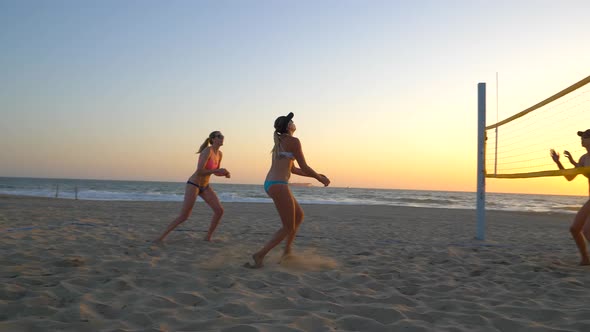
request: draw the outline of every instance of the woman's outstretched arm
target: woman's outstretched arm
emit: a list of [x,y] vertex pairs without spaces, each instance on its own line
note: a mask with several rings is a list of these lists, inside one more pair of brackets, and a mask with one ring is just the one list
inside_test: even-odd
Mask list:
[[[565,169],[561,162],[559,158],[560,158],[559,153],[558,153],[553,149],[551,149],[550,152],[551,157],[561,171]],[[578,174],[574,174],[572,175],[564,175],[564,176],[568,181],[572,181],[576,176]],[[571,159],[571,154],[570,157]]]

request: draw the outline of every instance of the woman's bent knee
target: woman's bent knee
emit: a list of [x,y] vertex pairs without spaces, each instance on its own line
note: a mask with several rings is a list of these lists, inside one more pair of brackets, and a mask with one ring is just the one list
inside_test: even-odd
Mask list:
[[283,229],[287,234],[288,235],[290,235],[295,232],[295,228],[294,225],[289,225],[285,226],[284,224]]
[[301,223],[302,222],[304,218],[304,213],[303,211],[300,207],[295,210],[295,219],[297,224]]
[[303,219],[303,215],[301,216],[297,216],[295,221],[296,225],[300,225],[302,222],[304,218]]
[[182,222],[186,221],[191,215],[193,210],[192,208],[190,209],[185,209],[181,210],[181,211],[177,218],[178,221]]
[[224,212],[224,208],[222,207],[217,207],[219,208],[215,208],[214,211],[215,216],[220,218],[221,217],[223,216]]

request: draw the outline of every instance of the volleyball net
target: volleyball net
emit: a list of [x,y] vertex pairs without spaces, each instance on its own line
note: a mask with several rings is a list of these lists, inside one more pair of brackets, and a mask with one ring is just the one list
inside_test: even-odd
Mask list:
[[[477,200],[477,238],[483,240],[485,232],[485,178],[507,179],[558,176],[590,173],[590,167],[573,167],[563,151],[568,151],[576,163],[587,150],[581,146],[581,140],[576,132],[590,129],[590,75],[580,81],[566,88],[528,108],[492,125],[486,125],[486,90],[485,83],[478,83],[478,159]],[[549,154],[552,148],[558,153],[565,169],[560,171]]]
[[[532,106],[502,121],[486,127],[485,174],[486,178],[524,178],[554,176],[562,176],[568,174],[578,174],[589,171],[585,169],[567,169],[574,167],[564,155],[564,151],[569,151],[576,163],[587,150],[581,146],[581,139],[576,133],[590,128],[590,76],[579,82]],[[558,153],[565,170],[558,170],[556,165],[550,156],[550,149],[554,149]]]

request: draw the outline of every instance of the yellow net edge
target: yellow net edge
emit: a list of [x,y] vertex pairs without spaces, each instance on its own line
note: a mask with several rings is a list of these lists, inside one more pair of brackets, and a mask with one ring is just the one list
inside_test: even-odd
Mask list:
[[590,177],[590,165],[585,167],[580,167],[568,169],[558,170],[551,170],[531,172],[522,173],[500,174],[490,174],[486,173],[485,176],[487,178],[525,178],[542,177],[557,176],[576,175],[583,174],[588,177]]
[[495,124],[484,127],[486,131],[499,127],[507,123],[517,119],[535,110],[556,100],[584,86],[590,82],[590,76],[587,77],[548,98],[506,119]]

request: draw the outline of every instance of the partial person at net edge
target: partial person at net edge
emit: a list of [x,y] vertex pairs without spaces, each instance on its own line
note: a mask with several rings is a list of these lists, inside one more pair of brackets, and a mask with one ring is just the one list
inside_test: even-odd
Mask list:
[[[578,211],[570,228],[571,233],[579,250],[581,257],[580,265],[590,265],[590,258],[587,249],[587,240],[590,239],[590,173],[583,173],[588,178],[589,186],[589,199]],[[567,150],[563,153],[574,167],[586,167],[590,166],[590,129],[583,131],[578,131],[577,133],[581,138],[581,144],[588,152],[581,156],[578,162],[576,162]],[[550,154],[553,160],[561,171],[564,167],[559,160],[560,156],[554,149],[550,149]],[[577,174],[563,176],[569,181],[573,180]]]
[[179,216],[171,222],[162,234],[155,242],[162,242],[167,235],[178,226],[189,218],[193,209],[197,197],[200,196],[209,206],[213,211],[212,219],[205,240],[210,242],[213,233],[217,227],[223,215],[224,210],[215,191],[209,184],[211,175],[220,176],[230,178],[230,172],[226,169],[220,167],[223,155],[220,149],[224,142],[224,137],[220,131],[212,131],[200,147],[197,154],[200,154],[197,165],[196,171],[191,175],[186,183],[185,189],[184,200]]
[[[291,253],[293,242],[304,217],[303,210],[289,188],[288,181],[292,174],[314,178],[327,187],[331,182],[324,174],[319,174],[307,164],[299,138],[293,137],[296,127],[292,119],[294,113],[290,113],[286,116],[281,116],[276,119],[274,125],[274,146],[272,150],[271,166],[264,183],[264,190],[273,201],[281,219],[282,226],[262,248],[252,255],[255,264],[246,263],[245,267],[258,268],[263,267],[263,261],[267,253],[286,238],[283,259]],[[296,160],[299,168],[293,164]]]

